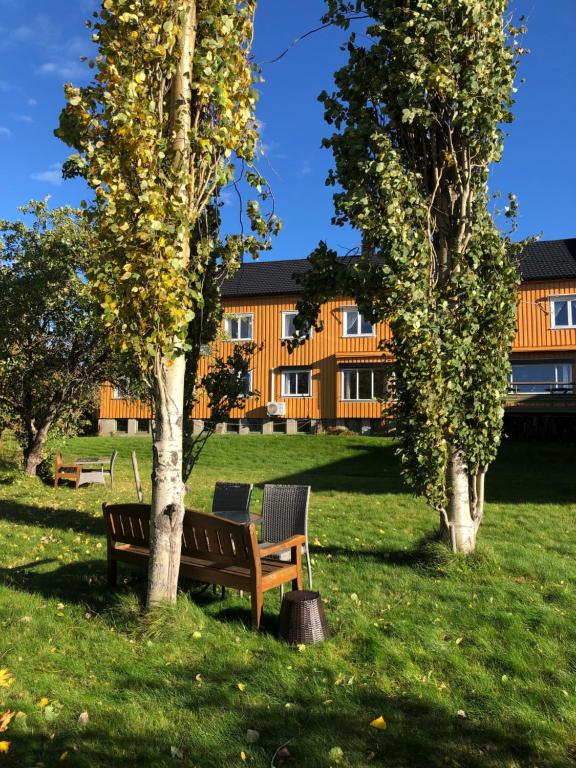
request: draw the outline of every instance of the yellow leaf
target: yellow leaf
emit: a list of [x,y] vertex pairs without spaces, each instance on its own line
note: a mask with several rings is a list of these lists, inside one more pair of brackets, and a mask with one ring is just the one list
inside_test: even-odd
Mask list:
[[241,751],[240,755],[242,762],[246,762],[246,753],[243,751]]
[[243,692],[244,691],[246,690],[246,684],[242,682],[238,682],[237,685],[238,689]]
[[456,638],[455,642],[457,645],[461,644],[464,638],[463,637],[459,637],[457,638]]
[[380,730],[384,730],[387,728],[387,724],[383,716],[380,716],[372,721],[371,720],[370,726]]
[[14,678],[7,668],[2,668],[0,671],[0,687],[10,687],[14,682]]
[[49,699],[45,697],[42,697],[39,701],[37,705],[38,707],[43,708],[47,706],[49,702]]
[[0,715],[0,733],[5,732],[8,728],[11,721],[15,715],[15,711],[6,711]]
[[8,741],[0,741],[0,753],[7,753],[9,750],[10,746],[10,742]]

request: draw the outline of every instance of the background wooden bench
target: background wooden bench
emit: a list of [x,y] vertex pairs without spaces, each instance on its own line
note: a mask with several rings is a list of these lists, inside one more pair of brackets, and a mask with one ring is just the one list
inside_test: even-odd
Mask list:
[[[260,626],[264,592],[291,581],[293,589],[302,589],[301,551],[305,538],[302,534],[265,548],[266,557],[260,553],[255,526],[235,523],[204,513],[187,510],[184,519],[180,575],[202,582],[243,590],[251,593],[252,609],[252,622],[255,627]],[[108,578],[110,586],[117,585],[117,562],[121,561],[136,565],[147,566],[149,558],[150,528],[150,506],[143,504],[105,504],[103,508],[106,523],[107,543]],[[267,557],[287,550],[291,550],[291,561],[287,562]]]

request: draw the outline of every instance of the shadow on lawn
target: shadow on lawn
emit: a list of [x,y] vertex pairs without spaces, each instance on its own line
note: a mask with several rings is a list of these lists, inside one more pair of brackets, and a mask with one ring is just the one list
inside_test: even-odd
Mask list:
[[[446,703],[405,696],[387,697],[359,686],[351,689],[343,707],[326,705],[314,686],[307,687],[295,679],[292,691],[286,685],[280,695],[266,696],[266,705],[259,702],[263,691],[256,691],[252,704],[239,706],[239,696],[234,681],[247,678],[246,665],[228,663],[223,653],[203,676],[202,685],[195,685],[196,669],[181,669],[170,679],[170,698],[183,704],[178,728],[165,725],[159,729],[134,729],[122,719],[122,708],[133,711],[141,689],[144,707],[149,706],[150,696],[156,689],[160,697],[165,695],[166,679],[154,670],[144,679],[118,668],[114,689],[116,708],[111,725],[104,710],[96,712],[83,733],[59,727],[53,740],[31,733],[12,736],[12,749],[6,765],[13,766],[31,764],[57,765],[63,751],[76,743],[77,749],[71,756],[74,766],[85,767],[120,765],[124,767],[174,765],[171,746],[182,751],[181,766],[211,768],[240,764],[240,750],[246,750],[250,766],[326,768],[333,764],[327,753],[339,744],[344,752],[343,765],[372,765],[419,768],[501,768],[505,766],[556,768],[569,762],[558,763],[558,753],[537,750],[536,742],[549,743],[536,728],[528,728],[525,722],[508,718],[499,721],[497,712],[486,718],[462,718]],[[389,727],[384,732],[371,729],[367,723],[382,713]],[[257,729],[260,735],[259,743],[251,747],[244,742],[247,728]],[[271,761],[275,751],[287,741],[291,759]],[[285,706],[286,701],[293,703],[288,711]],[[195,726],[186,728],[188,718]]]
[[93,517],[76,509],[66,509],[36,506],[31,504],[24,504],[9,500],[1,500],[0,505],[0,519],[14,523],[24,525],[36,526],[49,529],[57,528],[61,530],[87,534],[104,535],[104,521],[102,516]]
[[[387,494],[410,493],[400,477],[400,466],[395,453],[396,445],[380,445],[365,437],[365,444],[349,446],[348,450],[353,450],[356,454],[330,463],[299,471],[292,474],[267,479],[264,483],[277,484],[294,484],[311,485],[313,491],[332,491],[362,494]],[[334,441],[340,439],[335,436]]]

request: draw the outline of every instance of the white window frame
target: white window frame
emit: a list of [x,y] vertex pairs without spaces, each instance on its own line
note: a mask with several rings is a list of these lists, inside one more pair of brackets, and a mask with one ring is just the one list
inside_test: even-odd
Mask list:
[[[253,370],[249,370],[248,372],[247,370],[248,380],[248,392],[252,392],[253,390]],[[244,398],[248,398],[251,396],[246,393],[245,393],[241,396]],[[239,377],[243,379],[245,377]]]
[[[287,335],[285,325],[287,316],[291,315],[295,316],[299,314],[297,310],[283,310],[281,313],[281,320],[282,324],[281,331],[281,340],[287,340],[295,338],[293,335]],[[312,338],[313,329],[309,328],[305,338],[309,339]]]
[[[340,394],[342,402],[350,402],[354,403],[361,402],[377,402],[377,398],[374,394],[374,378],[375,368],[355,368],[351,366],[349,367],[341,368],[341,392]],[[361,370],[369,370],[371,374],[371,388],[372,396],[369,398],[345,398],[345,374],[348,372],[353,372],[358,375]],[[358,381],[355,389],[359,390]]]
[[[360,318],[365,319],[356,306],[347,306],[342,308],[343,324],[343,332],[342,334],[343,338],[367,338],[374,337],[376,334],[375,326],[371,323],[372,329],[371,333],[361,333],[361,325]],[[358,333],[353,333],[351,334],[347,332],[348,324],[348,314],[354,312],[358,314]]]
[[[282,397],[297,398],[308,398],[312,397],[312,369],[307,369],[298,368],[296,369],[286,369],[281,371],[281,393]],[[307,374],[309,385],[307,394],[293,394],[288,392],[286,385],[288,375],[293,373],[300,374]]]
[[[240,312],[238,313],[231,313],[226,315],[224,321],[224,329],[229,341],[237,342],[248,341],[252,341],[254,337],[254,312]],[[249,337],[239,337],[237,338],[231,336],[229,324],[231,320],[239,320],[239,331],[241,328],[241,320],[244,318],[250,318],[251,334]]]
[[126,392],[123,391],[121,387],[117,386],[113,386],[112,397],[113,400],[127,400],[129,399]]
[[[576,294],[566,294],[564,295],[558,295],[550,298],[551,328],[554,329],[570,329],[576,328],[576,308],[573,309],[573,305],[572,302],[576,302]],[[568,306],[568,325],[557,325],[555,317],[556,316],[555,307],[556,302],[567,302]]]

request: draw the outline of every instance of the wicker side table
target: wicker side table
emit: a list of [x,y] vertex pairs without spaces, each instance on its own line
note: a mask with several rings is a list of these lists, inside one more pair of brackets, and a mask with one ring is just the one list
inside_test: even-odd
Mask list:
[[328,638],[330,634],[319,592],[304,590],[293,590],[284,595],[281,607],[279,626],[279,637],[292,645],[309,644],[319,643]]

